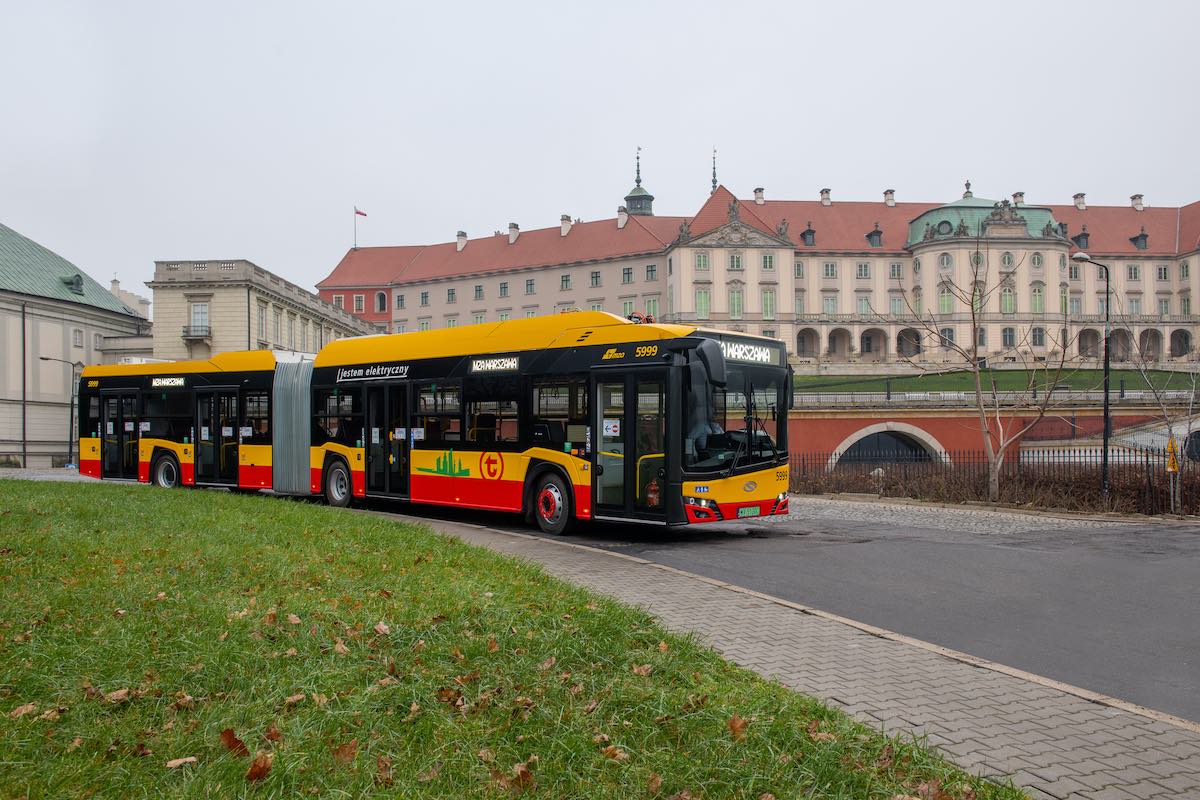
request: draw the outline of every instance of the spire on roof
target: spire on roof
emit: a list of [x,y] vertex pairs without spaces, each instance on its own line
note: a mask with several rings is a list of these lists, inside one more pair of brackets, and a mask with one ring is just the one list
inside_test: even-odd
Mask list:
[[716,166],[716,157],[717,151],[714,145],[712,156],[712,172],[711,185],[712,187],[710,193],[715,193],[718,185]]
[[640,152],[642,148],[638,145],[635,160],[635,185],[624,199],[629,214],[634,215],[653,216],[652,205],[654,197],[641,185],[640,166]]
[[965,181],[965,190],[963,196],[964,198],[968,198],[973,197],[971,190],[971,183],[969,179]]

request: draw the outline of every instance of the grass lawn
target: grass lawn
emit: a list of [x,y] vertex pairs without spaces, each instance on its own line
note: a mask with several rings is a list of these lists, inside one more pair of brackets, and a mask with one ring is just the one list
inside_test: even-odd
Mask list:
[[[886,390],[886,376],[797,375],[794,380],[798,392],[882,392]],[[968,371],[959,372],[897,377],[890,378],[893,392],[918,391],[974,391],[973,375]],[[1077,390],[1102,390],[1104,373],[1100,370],[1076,370],[1064,369],[1061,383]],[[1155,387],[1161,389],[1189,389],[1193,386],[1191,373],[1168,371],[1155,371],[1148,374]],[[1026,370],[996,370],[997,387],[1003,391],[1018,391],[1028,389],[1029,376]],[[1148,388],[1145,378],[1136,370],[1115,370],[1111,372],[1111,386],[1115,394],[1123,380],[1127,390],[1142,390]],[[1046,372],[1038,370],[1038,382],[1040,387],[1045,385]],[[1056,372],[1052,369],[1048,373],[1052,381]]]
[[417,796],[458,797],[781,798],[1020,798],[1021,792],[968,777],[911,740],[887,738],[814,701],[738,669],[689,639],[669,635],[646,614],[550,578],[538,569],[415,527],[307,503],[213,491],[168,491],[119,485],[0,482],[0,797]]

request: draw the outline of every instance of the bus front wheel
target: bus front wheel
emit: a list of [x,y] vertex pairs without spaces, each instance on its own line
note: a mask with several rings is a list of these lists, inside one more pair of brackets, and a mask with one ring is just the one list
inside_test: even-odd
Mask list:
[[352,494],[350,473],[344,462],[335,461],[326,469],[324,493],[327,504],[334,507],[345,507],[349,504]]
[[169,489],[178,487],[180,483],[180,471],[178,463],[172,455],[162,454],[154,462],[152,468],[152,476],[154,484],[161,488]]
[[570,503],[567,485],[560,476],[550,472],[540,480],[534,494],[534,517],[540,530],[547,534],[560,535],[566,531],[570,518]]

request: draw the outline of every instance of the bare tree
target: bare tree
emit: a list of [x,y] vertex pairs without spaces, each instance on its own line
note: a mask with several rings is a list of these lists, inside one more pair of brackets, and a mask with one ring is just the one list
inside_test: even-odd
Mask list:
[[[981,340],[982,323],[994,319],[987,309],[997,307],[1008,313],[1007,304],[1016,301],[1016,285],[1011,278],[1021,263],[1005,264],[993,272],[990,247],[986,237],[976,236],[965,283],[956,281],[953,270],[943,273],[940,267],[935,293],[938,310],[925,306],[921,295],[904,287],[901,279],[896,279],[909,314],[922,334],[922,339],[950,353],[972,375],[974,408],[977,412],[988,469],[988,501],[999,502],[1000,478],[1005,458],[1025,433],[1063,402],[1057,391],[1078,368],[1078,361],[1070,358],[1073,342],[1065,308],[1060,315],[1045,314],[1046,321],[1061,320],[1061,330],[1037,326],[1013,326],[1012,340],[1004,340],[990,353],[1025,369],[1026,381],[1018,390],[1000,390],[997,370],[982,353],[987,353],[988,344]],[[954,321],[960,321],[965,307],[970,333],[968,342],[956,341]],[[903,356],[918,372],[929,373],[929,365],[910,356]]]

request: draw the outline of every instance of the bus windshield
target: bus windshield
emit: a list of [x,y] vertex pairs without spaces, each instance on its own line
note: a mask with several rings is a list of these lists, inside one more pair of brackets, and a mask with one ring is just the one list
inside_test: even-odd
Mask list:
[[690,368],[686,399],[687,423],[684,433],[683,468],[686,472],[718,472],[776,461],[782,454],[782,428],[787,418],[783,387],[787,372],[774,367],[727,364],[727,382],[724,388],[712,386],[703,364],[693,363]]

